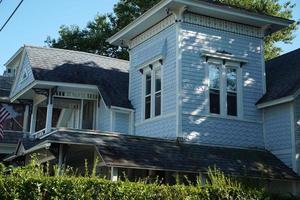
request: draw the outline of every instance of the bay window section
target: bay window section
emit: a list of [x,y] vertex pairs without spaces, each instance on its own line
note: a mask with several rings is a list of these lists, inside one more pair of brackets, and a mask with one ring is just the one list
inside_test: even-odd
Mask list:
[[212,64],[209,67],[209,91],[210,113],[219,114],[220,114],[220,67],[216,65]]

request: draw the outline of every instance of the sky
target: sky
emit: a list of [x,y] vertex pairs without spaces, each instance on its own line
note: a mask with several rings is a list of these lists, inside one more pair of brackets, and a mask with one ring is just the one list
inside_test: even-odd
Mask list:
[[[83,28],[87,23],[95,17],[97,13],[102,14],[112,12],[113,7],[117,0],[40,0],[24,0],[23,3],[9,22],[0,34],[0,74],[2,74],[4,70],[4,64],[19,48],[25,44],[30,45],[43,46],[47,45],[44,42],[49,35],[53,38],[58,38],[58,30],[61,25],[78,25]],[[21,0],[2,0],[0,4],[0,26],[2,26],[6,20]],[[292,44],[283,44],[279,43],[278,45],[283,48],[284,53],[300,48],[300,29],[295,33],[296,37]],[[300,0],[294,11],[294,19],[300,19]],[[295,4],[298,0],[292,0]],[[285,2],[284,0],[280,0],[280,2]]]

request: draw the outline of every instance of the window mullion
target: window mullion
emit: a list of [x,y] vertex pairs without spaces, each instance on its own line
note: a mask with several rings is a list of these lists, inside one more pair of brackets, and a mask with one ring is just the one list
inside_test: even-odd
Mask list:
[[220,114],[223,116],[226,116],[227,114],[227,103],[226,99],[227,95],[226,73],[226,69],[225,65],[222,65],[220,71],[221,69],[220,78],[220,112],[221,110]]
[[238,68],[237,73],[237,113],[239,118],[243,118],[243,81],[242,68]]
[[151,103],[150,107],[151,113],[151,117],[152,119],[155,115],[155,70],[151,70],[151,94],[150,92],[151,96]]

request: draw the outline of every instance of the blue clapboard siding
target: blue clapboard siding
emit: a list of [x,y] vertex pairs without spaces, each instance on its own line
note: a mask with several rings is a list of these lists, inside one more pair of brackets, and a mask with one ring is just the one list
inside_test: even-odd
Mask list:
[[[263,140],[262,117],[261,111],[257,110],[255,104],[263,94],[262,62],[261,39],[237,34],[186,23],[183,23],[181,32],[182,38],[182,111],[182,130],[184,137],[187,141],[220,145],[225,145],[241,147],[254,147],[263,148],[264,145]],[[201,57],[201,49],[216,51],[226,51],[232,53],[233,55],[245,57],[249,62],[243,66],[243,109],[244,115],[243,120],[218,118],[214,117],[204,117],[208,115],[208,106],[207,83],[205,75],[206,66],[205,62]]]
[[[176,36],[175,25],[172,25],[146,41],[131,49],[130,54],[131,61],[130,66],[130,99],[135,110],[135,134],[138,135],[163,137],[164,138],[172,138],[176,137],[176,117],[173,115],[176,111]],[[144,63],[161,54],[165,55],[162,71],[162,89],[163,87],[162,96],[162,115],[161,120],[142,121],[141,117],[142,105],[142,75],[137,68],[141,66]]]
[[265,143],[266,149],[270,151],[290,167],[292,167],[292,149],[291,126],[292,121],[291,114],[291,109],[289,104],[284,104],[276,106],[265,109],[264,113],[265,137]]
[[[27,53],[25,53],[24,60],[22,64],[20,69],[19,74],[16,75],[15,86],[16,87],[12,88],[11,94],[10,96],[12,97],[22,90],[27,86],[33,82],[34,81],[34,77],[32,71],[28,56],[27,57]],[[26,78],[22,78],[25,76],[26,76]]]
[[129,115],[128,113],[114,112],[114,132],[123,133],[128,134],[129,132]]
[[97,129],[101,131],[111,131],[111,112],[110,108],[106,107],[104,102],[102,98],[100,101],[100,106],[98,110],[98,116]]
[[298,141],[300,141],[300,97],[297,97],[294,103],[295,120],[295,139]]
[[[295,101],[294,104],[294,113],[295,119],[294,117],[295,123],[294,121],[295,126],[295,130],[294,130],[295,132],[296,152],[298,155],[300,152],[300,97],[298,96]],[[300,160],[298,159],[297,158],[298,172],[300,172]]]

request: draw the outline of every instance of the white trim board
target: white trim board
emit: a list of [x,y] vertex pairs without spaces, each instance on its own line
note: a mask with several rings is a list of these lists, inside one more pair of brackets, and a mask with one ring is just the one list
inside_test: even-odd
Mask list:
[[152,8],[114,35],[106,40],[111,44],[119,46],[127,46],[129,41],[136,36],[142,33],[160,21],[165,17],[173,10],[181,6],[188,6],[188,11],[196,13],[200,13],[204,15],[239,23],[243,22],[245,24],[261,28],[262,29],[265,27],[269,26],[268,32],[264,34],[269,34],[277,31],[288,26],[294,22],[294,21],[272,16],[257,13],[248,11],[243,9],[239,9],[228,6],[205,2],[206,1],[188,0],[162,0]]

